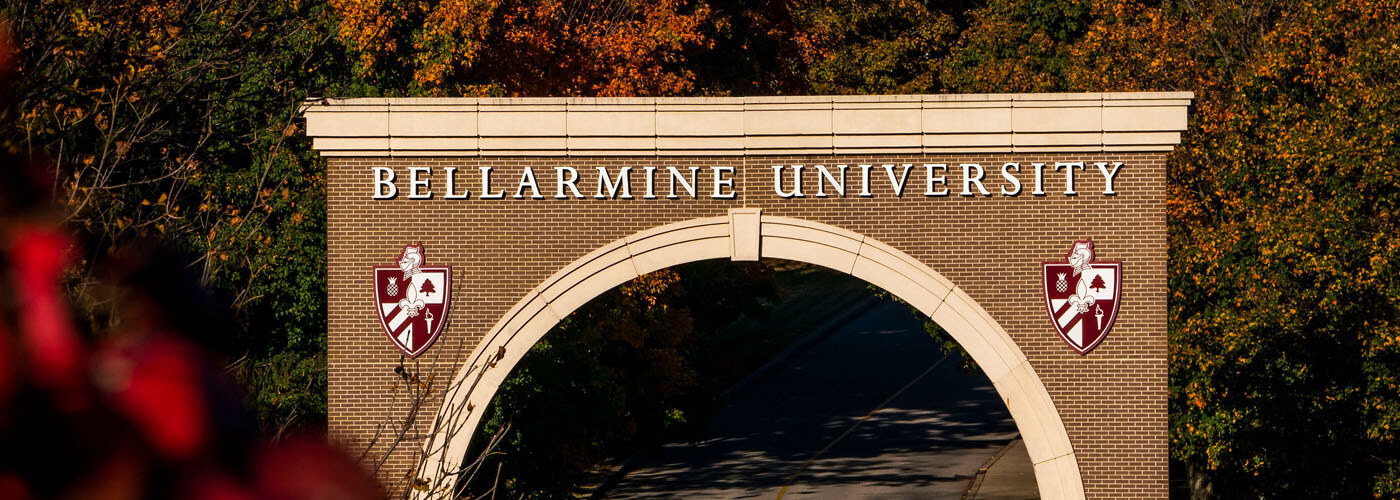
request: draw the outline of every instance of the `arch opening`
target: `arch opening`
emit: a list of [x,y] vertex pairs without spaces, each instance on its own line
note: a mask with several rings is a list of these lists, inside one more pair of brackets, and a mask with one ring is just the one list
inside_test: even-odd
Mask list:
[[474,434],[497,389],[535,343],[567,315],[595,297],[641,275],[672,266],[709,259],[755,260],[769,258],[806,262],[854,276],[903,300],[939,325],[963,347],[990,380],[1013,417],[1034,467],[1041,499],[1084,498],[1078,463],[1059,414],[1035,371],[1014,341],[973,299],[940,274],[903,252],[864,236],[829,225],[798,219],[765,215],[754,209],[733,209],[728,216],[694,219],[649,229],[602,246],[561,269],[521,299],[488,332],[450,383],[423,449],[425,458],[419,472],[419,498],[435,498],[451,491]]

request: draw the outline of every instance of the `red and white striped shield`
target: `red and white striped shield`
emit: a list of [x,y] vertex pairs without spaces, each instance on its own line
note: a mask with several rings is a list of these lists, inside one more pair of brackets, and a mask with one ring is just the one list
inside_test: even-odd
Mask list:
[[391,342],[408,357],[413,358],[423,353],[438,337],[446,322],[451,290],[451,267],[426,267],[422,243],[405,245],[399,256],[396,266],[374,267],[374,285],[378,314],[385,333]]
[[1122,267],[1120,262],[1095,261],[1092,240],[1075,241],[1064,260],[1042,263],[1043,289],[1047,311],[1060,337],[1072,348],[1082,356],[1100,344],[1113,326],[1120,303]]

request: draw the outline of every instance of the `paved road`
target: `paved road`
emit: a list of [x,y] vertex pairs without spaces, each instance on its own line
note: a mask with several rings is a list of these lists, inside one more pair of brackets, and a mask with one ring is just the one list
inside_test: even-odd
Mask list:
[[970,478],[1001,448],[1017,436],[1014,423],[985,375],[963,375],[951,358],[946,360],[922,329],[922,321],[900,305],[882,302],[733,397],[731,406],[716,416],[707,441],[696,445],[668,444],[661,456],[645,458],[609,492],[608,499],[680,498],[691,499],[838,499],[869,498],[894,499],[959,498],[968,488]]

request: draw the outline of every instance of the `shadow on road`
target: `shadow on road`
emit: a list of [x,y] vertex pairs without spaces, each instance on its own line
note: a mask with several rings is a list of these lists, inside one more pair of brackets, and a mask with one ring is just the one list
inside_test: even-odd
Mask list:
[[605,497],[617,499],[668,498],[735,499],[750,498],[957,498],[967,491],[969,481],[994,454],[1018,435],[1015,425],[997,393],[983,374],[963,374],[923,331],[922,320],[897,303],[880,303],[732,397],[730,405],[716,416],[705,442],[667,444],[659,455],[640,458],[633,469]]

